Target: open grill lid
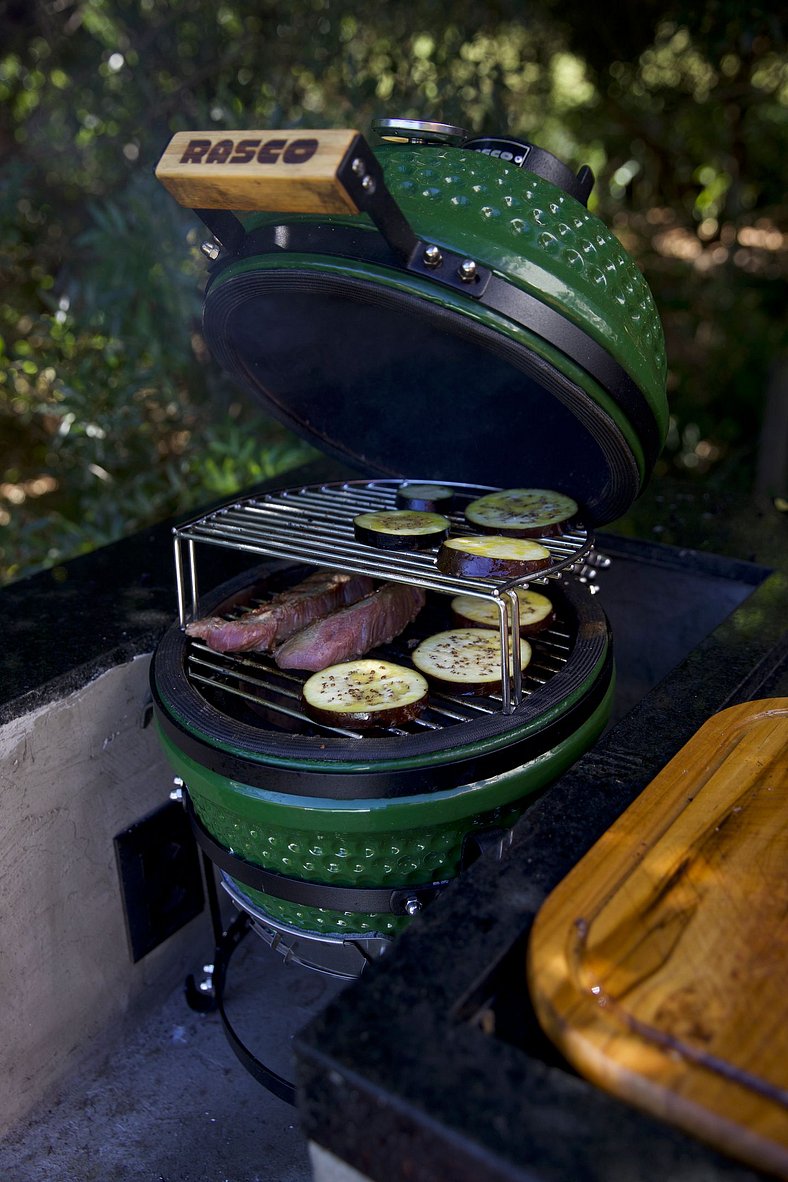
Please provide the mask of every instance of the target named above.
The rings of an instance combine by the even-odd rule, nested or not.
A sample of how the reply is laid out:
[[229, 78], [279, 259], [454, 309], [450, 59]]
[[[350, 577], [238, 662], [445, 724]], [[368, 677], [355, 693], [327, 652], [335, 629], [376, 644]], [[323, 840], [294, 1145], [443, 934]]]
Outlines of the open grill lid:
[[646, 283], [617, 240], [584, 206], [592, 179], [587, 168], [575, 176], [551, 155], [523, 141], [461, 140], [461, 129], [389, 119], [380, 133], [393, 140], [373, 151], [356, 131], [178, 133], [157, 167], [157, 176], [182, 204], [194, 207], [215, 237], [204, 249], [213, 260], [204, 302], [204, 334], [216, 361], [297, 433], [366, 473], [402, 477], [416, 470], [447, 481], [554, 488], [575, 497], [592, 525], [612, 521], [627, 509], [649, 477], [667, 427], [662, 329]]

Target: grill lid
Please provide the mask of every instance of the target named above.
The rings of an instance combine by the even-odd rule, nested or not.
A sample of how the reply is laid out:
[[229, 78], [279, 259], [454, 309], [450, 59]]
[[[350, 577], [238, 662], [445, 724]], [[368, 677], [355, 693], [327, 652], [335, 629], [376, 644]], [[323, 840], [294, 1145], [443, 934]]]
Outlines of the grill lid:
[[180, 202], [194, 206], [219, 243], [205, 246], [213, 262], [204, 303], [204, 332], [217, 362], [296, 432], [364, 472], [398, 477], [418, 470], [447, 481], [552, 487], [578, 499], [592, 525], [607, 522], [624, 513], [650, 474], [666, 432], [665, 361], [661, 327], [645, 281], [612, 234], [582, 204], [589, 177], [576, 184], [532, 145], [517, 165], [470, 140], [461, 148], [419, 136], [404, 144], [385, 143], [374, 152], [356, 132], [181, 132], [170, 145], [156, 172]]

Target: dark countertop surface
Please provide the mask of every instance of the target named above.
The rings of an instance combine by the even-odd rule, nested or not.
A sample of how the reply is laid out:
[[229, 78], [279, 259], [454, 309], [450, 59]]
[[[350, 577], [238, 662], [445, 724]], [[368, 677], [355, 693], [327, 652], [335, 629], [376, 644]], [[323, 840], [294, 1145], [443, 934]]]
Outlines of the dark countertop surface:
[[[761, 1174], [608, 1095], [579, 1077], [541, 1033], [529, 1000], [525, 974], [527, 941], [536, 913], [551, 890], [712, 713], [740, 701], [788, 694], [788, 549], [784, 546], [787, 522], [776, 513], [750, 534], [747, 558], [770, 562], [761, 568], [714, 554], [740, 552], [741, 539], [724, 516], [710, 515], [704, 526], [703, 552], [600, 533], [598, 547], [612, 558], [610, 572], [599, 571], [602, 602], [611, 619], [620, 678], [618, 710], [606, 735], [524, 813], [502, 862], [482, 857], [412, 924], [391, 950], [296, 1037], [302, 1122], [307, 1135], [376, 1182], [563, 1182], [594, 1178], [602, 1182], [707, 1182], [761, 1178]], [[680, 594], [671, 590], [674, 574], [680, 580]]]
[[754, 593], [533, 805], [515, 827], [513, 844], [500, 863], [488, 857], [479, 860], [413, 923], [386, 956], [297, 1036], [302, 1121], [309, 1136], [376, 1182], [444, 1182], [563, 1182], [580, 1179], [691, 1182], [753, 1179], [761, 1175], [609, 1096], [577, 1076], [540, 1032], [528, 998], [525, 973], [527, 939], [540, 904], [594, 842], [712, 713], [739, 700], [788, 695], [788, 645], [785, 634], [786, 579], [772, 574]]
[[[599, 574], [607, 609], [606, 579], [618, 584], [609, 612], [625, 671], [615, 727], [530, 808], [515, 830], [513, 845], [501, 864], [484, 857], [446, 891], [360, 980], [325, 1009], [297, 1039], [301, 1118], [306, 1134], [379, 1182], [554, 1179], [743, 1180], [757, 1175], [599, 1091], [576, 1076], [542, 1038], [529, 1010], [524, 975], [525, 946], [534, 915], [550, 890], [711, 713], [738, 700], [788, 694], [788, 647], [785, 634], [788, 558], [784, 515], [765, 530], [766, 544], [748, 549], [744, 563], [716, 555], [744, 553], [723, 520], [711, 519], [702, 552], [603, 533], [598, 545], [612, 557], [611, 574]], [[0, 722], [22, 715], [122, 662], [151, 651], [176, 612], [170, 521], [0, 591], [6, 641], [0, 661]], [[649, 607], [652, 641], [645, 664], [627, 635], [658, 570], [667, 590], [653, 595]], [[325, 460], [253, 490], [339, 478], [348, 473]], [[689, 609], [678, 620], [669, 589], [672, 572], [696, 576]], [[217, 550], [205, 573], [218, 583], [234, 574], [226, 550]], [[488, 1034], [479, 1016], [492, 997], [496, 1034]], [[675, 669], [675, 646], [691, 654]], [[751, 560], [782, 570], [773, 574]]]
[[[172, 536], [173, 520], [165, 522], [47, 571], [18, 581], [0, 589], [0, 610], [6, 638], [0, 658], [0, 723], [31, 710], [72, 689], [76, 689], [105, 670], [153, 649], [162, 632], [177, 616]], [[249, 489], [249, 494], [293, 483], [309, 483], [346, 476], [346, 471], [326, 460]], [[218, 583], [235, 572], [227, 551], [206, 548], [205, 575]]]

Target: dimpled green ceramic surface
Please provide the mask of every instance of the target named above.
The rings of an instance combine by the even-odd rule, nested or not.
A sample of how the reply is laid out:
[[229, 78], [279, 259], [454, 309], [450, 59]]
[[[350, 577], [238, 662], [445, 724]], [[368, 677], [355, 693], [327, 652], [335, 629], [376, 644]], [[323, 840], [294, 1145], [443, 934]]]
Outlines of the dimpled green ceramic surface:
[[[206, 769], [179, 749], [160, 731], [160, 740], [176, 773], [185, 781], [199, 819], [215, 839], [233, 853], [267, 869], [307, 881], [346, 886], [398, 888], [451, 878], [458, 873], [464, 835], [479, 829], [511, 826], [524, 810], [528, 797], [562, 773], [598, 737], [608, 717], [613, 691], [611, 686], [600, 705], [578, 729], [543, 755], [494, 778], [450, 790], [398, 798], [345, 801], [290, 796], [254, 788]], [[407, 917], [345, 913], [292, 904], [243, 886], [243, 891], [275, 919], [306, 930], [396, 933], [407, 921]]]
[[388, 186], [419, 234], [483, 262], [560, 311], [605, 345], [645, 393], [664, 430], [667, 426], [664, 399], [666, 361], [662, 329], [651, 293], [638, 268], [606, 226], [578, 201], [542, 178], [479, 153], [459, 150], [384, 146], [378, 150]]

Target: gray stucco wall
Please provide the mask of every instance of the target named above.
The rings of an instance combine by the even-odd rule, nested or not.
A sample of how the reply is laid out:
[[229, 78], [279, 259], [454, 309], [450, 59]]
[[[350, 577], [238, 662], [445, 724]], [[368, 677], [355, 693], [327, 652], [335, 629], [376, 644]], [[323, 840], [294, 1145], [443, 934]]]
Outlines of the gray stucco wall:
[[0, 1079], [0, 1135], [28, 1113], [65, 1074], [83, 1064], [89, 1056], [111, 1053], [127, 1015], [160, 1001], [162, 993], [190, 968], [206, 941], [199, 917], [135, 965], [129, 956], [113, 836], [166, 800], [172, 777], [159, 750], [153, 730], [140, 725], [147, 691], [148, 656], [139, 656], [99, 675], [83, 687], [15, 719], [0, 727], [0, 997]]

